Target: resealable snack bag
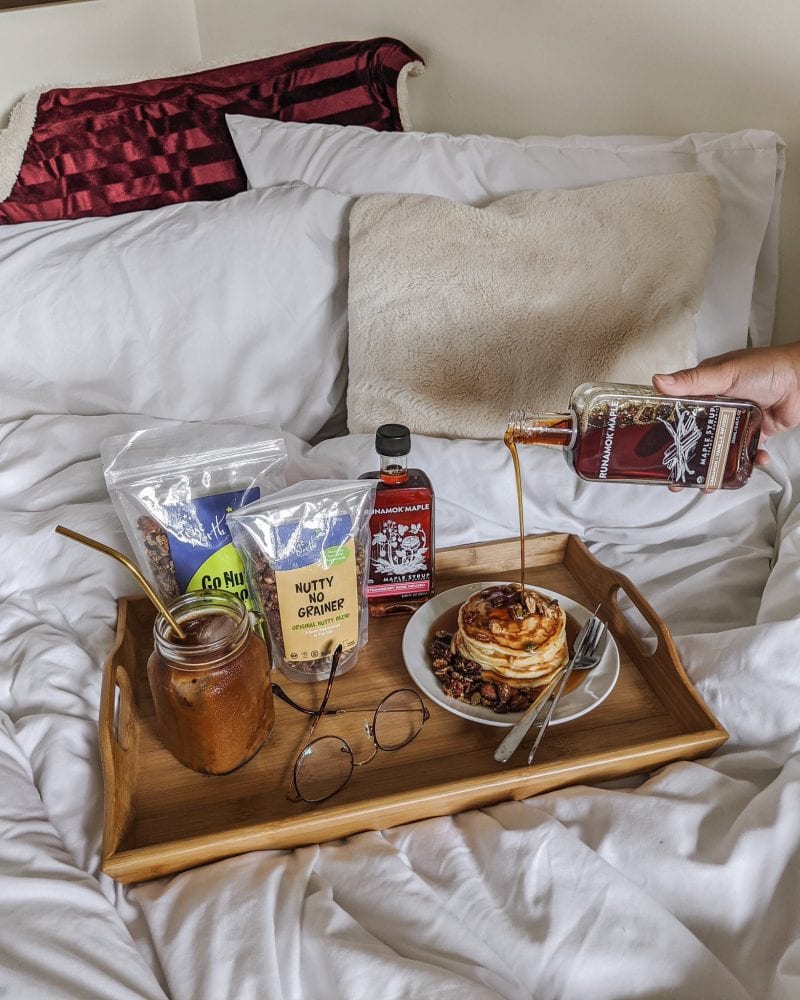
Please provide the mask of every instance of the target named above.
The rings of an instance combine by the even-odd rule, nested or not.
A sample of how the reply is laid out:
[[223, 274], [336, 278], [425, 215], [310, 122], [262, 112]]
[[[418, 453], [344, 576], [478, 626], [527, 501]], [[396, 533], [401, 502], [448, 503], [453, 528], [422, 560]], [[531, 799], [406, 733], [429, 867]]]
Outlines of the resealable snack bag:
[[255, 609], [263, 615], [272, 653], [272, 662], [289, 678], [308, 682], [329, 677], [333, 652], [340, 642], [343, 647], [338, 674], [354, 667], [359, 649], [367, 642], [368, 620], [366, 589], [370, 539], [369, 523], [375, 490], [375, 482], [319, 480], [302, 482], [227, 514], [233, 540], [244, 559]]
[[106, 439], [100, 447], [107, 489], [142, 572], [165, 603], [193, 589], [215, 589], [233, 592], [251, 609], [252, 605], [242, 560], [232, 543], [225, 516], [246, 504], [285, 487], [286, 446], [276, 430], [241, 423], [214, 422], [148, 429]]

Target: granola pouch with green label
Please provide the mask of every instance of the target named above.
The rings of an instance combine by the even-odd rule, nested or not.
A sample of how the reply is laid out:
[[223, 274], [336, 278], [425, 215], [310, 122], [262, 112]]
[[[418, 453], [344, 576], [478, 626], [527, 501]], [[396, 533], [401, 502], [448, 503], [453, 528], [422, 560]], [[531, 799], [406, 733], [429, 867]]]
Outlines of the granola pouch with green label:
[[226, 515], [251, 502], [285, 488], [286, 446], [276, 429], [235, 422], [214, 422], [152, 428], [106, 439], [100, 449], [108, 492], [126, 534], [140, 569], [162, 599], [168, 603], [190, 590], [213, 589], [233, 592], [252, 610], [252, 599], [240, 555], [232, 543]]

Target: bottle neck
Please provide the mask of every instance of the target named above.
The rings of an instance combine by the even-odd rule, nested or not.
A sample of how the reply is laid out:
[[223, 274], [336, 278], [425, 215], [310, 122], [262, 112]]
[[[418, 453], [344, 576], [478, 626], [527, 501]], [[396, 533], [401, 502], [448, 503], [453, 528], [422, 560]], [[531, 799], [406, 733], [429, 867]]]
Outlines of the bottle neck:
[[563, 413], [542, 413], [523, 411], [518, 411], [511, 414], [505, 437], [506, 445], [540, 445], [553, 447], [574, 448], [577, 441], [577, 415], [571, 411]]
[[409, 477], [407, 465], [407, 456], [394, 456], [380, 455], [380, 480], [388, 485], [398, 485], [407, 481]]

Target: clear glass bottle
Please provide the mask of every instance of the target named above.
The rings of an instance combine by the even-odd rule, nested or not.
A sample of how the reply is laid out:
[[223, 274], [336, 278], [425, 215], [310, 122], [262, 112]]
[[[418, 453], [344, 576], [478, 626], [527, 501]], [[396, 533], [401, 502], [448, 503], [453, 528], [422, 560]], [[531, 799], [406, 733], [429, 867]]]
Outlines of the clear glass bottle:
[[253, 630], [251, 618], [243, 602], [234, 594], [221, 591], [191, 591], [171, 604], [169, 610], [186, 636], [181, 640], [161, 614], [154, 623], [154, 649], [148, 661], [147, 672], [154, 703], [158, 733], [166, 749], [185, 766], [207, 774], [225, 774], [243, 765], [259, 751], [275, 724], [269, 662], [265, 644]]
[[376, 431], [375, 447], [380, 459], [380, 469], [362, 474], [359, 479], [378, 479], [373, 512], [370, 520], [371, 538], [370, 569], [367, 590], [370, 613], [374, 616], [412, 612], [433, 595], [435, 580], [434, 555], [434, 491], [429, 477], [422, 469], [408, 467], [407, 459], [411, 446], [409, 428], [400, 424], [383, 424]]
[[722, 397], [666, 397], [647, 386], [604, 383], [582, 383], [572, 393], [568, 411], [561, 413], [518, 412], [511, 415], [505, 438], [507, 444], [516, 446], [532, 444], [561, 447], [578, 476], [589, 481], [640, 483], [694, 487], [706, 490], [741, 488], [751, 475], [763, 417], [756, 403]]

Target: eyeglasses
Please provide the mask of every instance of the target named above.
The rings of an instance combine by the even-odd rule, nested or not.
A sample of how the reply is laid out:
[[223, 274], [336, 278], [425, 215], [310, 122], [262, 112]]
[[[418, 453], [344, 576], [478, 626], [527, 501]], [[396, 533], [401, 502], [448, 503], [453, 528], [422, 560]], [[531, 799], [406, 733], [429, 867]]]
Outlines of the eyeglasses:
[[372, 761], [380, 750], [395, 751], [409, 744], [419, 733], [430, 715], [417, 692], [411, 689], [403, 688], [392, 691], [383, 698], [376, 708], [371, 722], [365, 722], [365, 730], [372, 743], [372, 750], [364, 760], [356, 760], [350, 745], [341, 737], [332, 735], [312, 739], [318, 723], [323, 716], [340, 715], [353, 710], [343, 709], [327, 709], [342, 650], [339, 644], [333, 655], [330, 675], [321, 704], [316, 711], [303, 708], [295, 702], [276, 684], [272, 685], [273, 693], [297, 710], [314, 717], [294, 765], [291, 783], [286, 796], [292, 801], [321, 802], [337, 793], [347, 784], [355, 769]]

